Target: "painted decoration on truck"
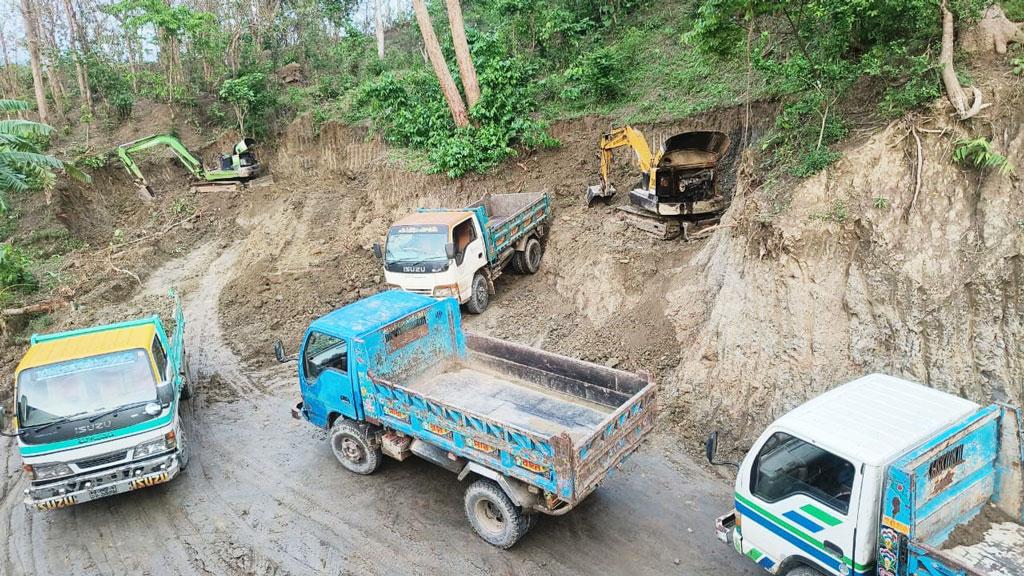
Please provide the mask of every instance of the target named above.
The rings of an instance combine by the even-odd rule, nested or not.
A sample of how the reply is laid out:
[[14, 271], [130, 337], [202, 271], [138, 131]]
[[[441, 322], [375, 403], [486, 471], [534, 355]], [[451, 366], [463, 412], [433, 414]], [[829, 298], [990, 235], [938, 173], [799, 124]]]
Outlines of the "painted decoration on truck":
[[878, 566], [878, 572], [879, 576], [896, 576], [899, 563], [899, 534], [891, 528], [887, 527], [883, 527], [880, 532]]

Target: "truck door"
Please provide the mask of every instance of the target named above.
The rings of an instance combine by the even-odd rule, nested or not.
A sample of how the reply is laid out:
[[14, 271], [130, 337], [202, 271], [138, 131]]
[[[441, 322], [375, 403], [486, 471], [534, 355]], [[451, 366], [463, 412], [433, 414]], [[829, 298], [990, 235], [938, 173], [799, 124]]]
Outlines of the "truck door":
[[748, 469], [741, 469], [736, 498], [737, 509], [741, 516], [742, 552], [768, 570], [777, 569], [779, 563], [790, 559], [812, 564], [825, 573], [845, 575], [854, 573], [853, 556], [860, 480], [855, 463], [780, 430], [766, 439]]
[[352, 381], [349, 374], [349, 346], [345, 339], [314, 331], [310, 333], [302, 349], [301, 382], [304, 401], [313, 413], [323, 420], [334, 411], [351, 418], [357, 418], [357, 408]]
[[455, 261], [458, 271], [456, 280], [463, 302], [468, 299], [472, 292], [472, 284], [475, 273], [487, 264], [486, 248], [484, 244], [483, 236], [479, 228], [476, 218], [469, 218], [452, 228], [452, 235], [456, 250]]

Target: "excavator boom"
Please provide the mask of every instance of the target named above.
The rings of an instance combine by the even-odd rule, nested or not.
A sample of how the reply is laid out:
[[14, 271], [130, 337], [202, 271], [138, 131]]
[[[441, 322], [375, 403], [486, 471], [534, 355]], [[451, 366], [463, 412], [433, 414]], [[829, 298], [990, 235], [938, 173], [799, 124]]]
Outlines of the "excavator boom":
[[609, 180], [609, 172], [614, 149], [628, 146], [633, 149], [640, 170], [649, 178], [652, 185], [654, 181], [653, 167], [657, 164], [660, 154], [653, 155], [642, 132], [628, 125], [625, 125], [602, 135], [599, 144], [601, 155], [601, 172], [602, 180], [601, 184], [588, 187], [587, 192], [587, 201], [588, 207], [596, 199], [609, 199], [617, 192]]

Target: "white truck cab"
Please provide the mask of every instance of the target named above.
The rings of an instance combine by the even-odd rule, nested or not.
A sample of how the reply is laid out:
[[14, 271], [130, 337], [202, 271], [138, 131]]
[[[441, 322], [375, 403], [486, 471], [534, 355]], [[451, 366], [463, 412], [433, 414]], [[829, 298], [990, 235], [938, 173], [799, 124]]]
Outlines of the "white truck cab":
[[[814, 398], [776, 420], [762, 433], [738, 466], [734, 513], [719, 518], [718, 535], [771, 574], [876, 574], [881, 518], [888, 471], [898, 460], [939, 438], [968, 442], [956, 426], [985, 411], [976, 403], [892, 376], [873, 373]], [[927, 513], [948, 519], [970, 516], [968, 509], [950, 516], [949, 498], [931, 503]], [[935, 457], [939, 465], [961, 464], [948, 455]], [[708, 441], [708, 456], [713, 462], [717, 433]], [[971, 491], [970, 484], [935, 487], [936, 493], [951, 487]], [[980, 463], [972, 477], [982, 478], [988, 469]], [[916, 518], [919, 523], [926, 523], [924, 510]], [[896, 570], [879, 574], [903, 574]]]

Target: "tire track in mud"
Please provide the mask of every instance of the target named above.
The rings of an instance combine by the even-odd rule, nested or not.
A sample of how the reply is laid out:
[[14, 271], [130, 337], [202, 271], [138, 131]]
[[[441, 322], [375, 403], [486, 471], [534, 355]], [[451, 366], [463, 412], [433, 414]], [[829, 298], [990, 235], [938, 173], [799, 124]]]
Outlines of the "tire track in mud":
[[[195, 396], [185, 407], [192, 424], [185, 432], [194, 447], [188, 469], [170, 483], [49, 513], [25, 510], [20, 496], [25, 484], [14, 442], [0, 441], [6, 467], [0, 511], [6, 517], [0, 528], [3, 575], [62, 574], [264, 576], [315, 574], [563, 574], [590, 574], [599, 565], [608, 572], [673, 573], [671, 559], [685, 534], [672, 534], [670, 528], [695, 524], [664, 513], [660, 494], [647, 495], [640, 473], [601, 489], [574, 516], [545, 520], [514, 550], [503, 552], [486, 545], [468, 528], [462, 508], [462, 486], [449, 473], [422, 461], [388, 462], [372, 477], [350, 475], [335, 462], [323, 432], [288, 417], [289, 406], [296, 395], [293, 364], [252, 370], [234, 355], [219, 322], [221, 293], [238, 267], [243, 244], [206, 244], [152, 274], [139, 298], [162, 294], [173, 285], [181, 294], [187, 320], [186, 345], [196, 377]], [[679, 484], [679, 476], [663, 465], [648, 476], [659, 488]], [[710, 570], [688, 569], [686, 574], [717, 574], [717, 547], [702, 564]], [[741, 559], [734, 565], [730, 573], [745, 573]], [[647, 456], [645, 467], [658, 460]]]

